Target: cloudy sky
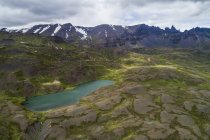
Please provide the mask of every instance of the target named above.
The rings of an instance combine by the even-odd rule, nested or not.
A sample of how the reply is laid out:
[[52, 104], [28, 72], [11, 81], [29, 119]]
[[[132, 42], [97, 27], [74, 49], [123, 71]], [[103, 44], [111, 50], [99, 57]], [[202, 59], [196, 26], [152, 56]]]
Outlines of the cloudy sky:
[[46, 23], [71, 23], [74, 25], [90, 26], [94, 26], [100, 24], [132, 25], [144, 23], [150, 25], [159, 26], [163, 28], [167, 26], [175, 25], [178, 28], [182, 30], [187, 29], [198, 26], [203, 27], [210, 27], [210, 0], [0, 0], [0, 27], [18, 27], [31, 26], [35, 24]]

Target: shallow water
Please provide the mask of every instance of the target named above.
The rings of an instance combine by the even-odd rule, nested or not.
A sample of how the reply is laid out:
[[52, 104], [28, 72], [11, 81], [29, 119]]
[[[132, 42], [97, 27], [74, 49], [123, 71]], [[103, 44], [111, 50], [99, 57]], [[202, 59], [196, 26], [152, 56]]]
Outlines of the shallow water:
[[24, 105], [29, 109], [33, 111], [43, 111], [51, 109], [68, 105], [74, 104], [80, 100], [81, 98], [82, 97], [87, 95], [95, 91], [100, 88], [108, 86], [114, 84], [114, 81], [108, 80], [99, 80], [97, 81], [91, 82], [80, 85], [74, 89], [72, 90], [66, 90], [61, 92], [45, 95], [33, 97], [29, 98], [28, 100], [24, 102]]

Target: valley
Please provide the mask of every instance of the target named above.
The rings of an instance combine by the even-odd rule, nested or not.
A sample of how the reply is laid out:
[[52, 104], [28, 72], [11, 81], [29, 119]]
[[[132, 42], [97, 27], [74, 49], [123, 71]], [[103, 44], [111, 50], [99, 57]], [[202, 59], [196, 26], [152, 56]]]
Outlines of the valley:
[[[24, 139], [29, 140], [35, 139], [42, 140], [79, 140], [83, 139], [118, 140], [146, 140], [161, 139], [180, 140], [190, 139], [195, 140], [199, 139], [206, 140], [210, 139], [210, 52], [208, 48], [168, 48], [164, 47], [158, 48], [136, 47], [121, 48], [123, 47], [93, 47], [77, 46], [67, 43], [59, 38], [55, 37], [45, 37], [32, 34], [31, 35], [1, 32], [0, 37], [2, 43], [0, 49], [0, 134], [0, 138], [5, 140], [9, 139], [16, 140]], [[29, 100], [35, 96], [49, 96], [59, 92], [76, 89], [78, 85], [97, 80], [111, 80], [115, 82], [113, 85], [103, 87], [84, 97], [74, 104], [60, 107], [43, 111], [31, 111], [23, 105], [24, 101]]]

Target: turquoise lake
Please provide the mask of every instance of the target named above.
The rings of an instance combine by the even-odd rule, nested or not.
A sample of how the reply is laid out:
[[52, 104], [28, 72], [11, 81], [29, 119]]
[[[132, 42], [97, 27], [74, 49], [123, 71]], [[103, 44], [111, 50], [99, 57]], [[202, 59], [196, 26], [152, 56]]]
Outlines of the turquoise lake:
[[32, 111], [45, 111], [51, 109], [74, 104], [78, 102], [81, 98], [99, 89], [100, 88], [115, 84], [114, 83], [114, 81], [108, 80], [98, 80], [96, 81], [87, 83], [77, 86], [75, 89], [71, 90], [66, 90], [61, 92], [50, 94], [32, 97], [23, 103], [24, 105], [25, 106]]

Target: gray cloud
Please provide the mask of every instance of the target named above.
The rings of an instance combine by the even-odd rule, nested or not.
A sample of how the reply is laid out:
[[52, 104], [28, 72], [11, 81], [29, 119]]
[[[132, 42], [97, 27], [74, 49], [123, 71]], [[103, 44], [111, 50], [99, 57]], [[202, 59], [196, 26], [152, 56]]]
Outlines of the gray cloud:
[[[131, 5], [138, 6], [142, 6], [153, 3], [163, 3], [161, 4], [167, 3], [182, 2], [195, 2], [193, 3], [197, 2], [201, 2], [202, 3], [210, 1], [208, 0], [119, 0], [114, 2], [116, 3], [116, 2], [118, 3], [124, 7], [127, 7]], [[110, 2], [112, 2], [112, 0], [107, 0]]]
[[88, 2], [89, 1], [85, 0], [82, 2], [80, 1], [73, 0], [69, 1], [63, 0], [4, 0], [0, 2], [1, 5], [4, 6], [13, 8], [22, 9], [26, 10], [34, 14], [39, 15], [49, 15], [56, 14], [62, 15], [61, 11], [62, 12], [65, 14], [69, 12], [69, 14], [74, 13], [75, 13], [75, 11], [82, 7], [90, 6], [90, 4], [85, 4], [84, 2]]
[[64, 19], [75, 15], [80, 12], [83, 8], [87, 8], [91, 6], [91, 3], [86, 0], [81, 1], [73, 0], [68, 1], [64, 0], [4, 0], [0, 1], [0, 13], [1, 11], [0, 17], [1, 21], [0, 26], [13, 26], [27, 24], [33, 22], [50, 22], [56, 19]]
[[210, 21], [210, 15], [209, 17], [210, 9], [210, 0], [114, 0], [71, 0], [0, 0], [0, 27], [21, 26], [30, 24], [41, 23], [61, 23], [70, 22], [76, 25], [93, 26], [104, 23], [128, 25], [144, 23], [148, 24], [162, 27], [174, 25], [182, 29], [186, 28], [190, 28], [194, 26], [210, 26], [207, 21]]

